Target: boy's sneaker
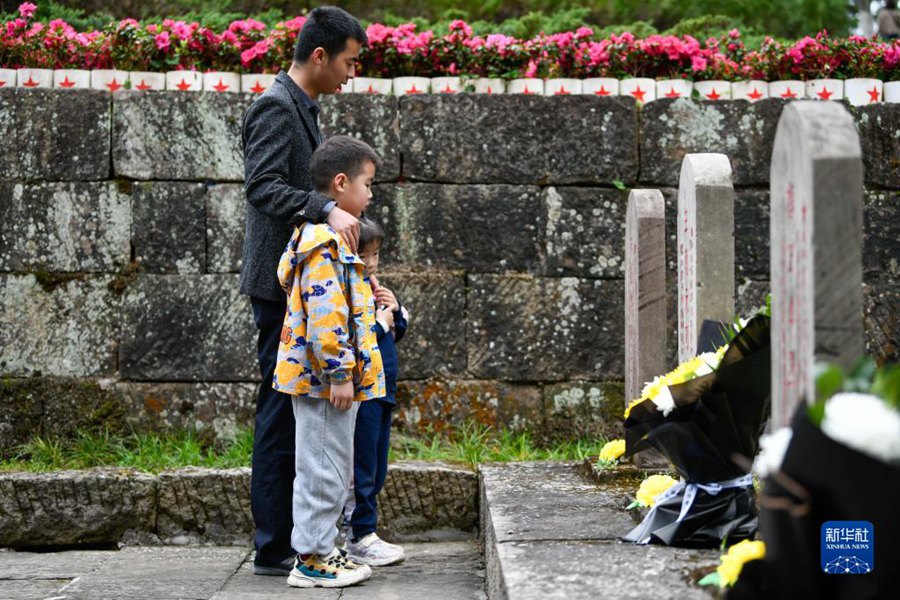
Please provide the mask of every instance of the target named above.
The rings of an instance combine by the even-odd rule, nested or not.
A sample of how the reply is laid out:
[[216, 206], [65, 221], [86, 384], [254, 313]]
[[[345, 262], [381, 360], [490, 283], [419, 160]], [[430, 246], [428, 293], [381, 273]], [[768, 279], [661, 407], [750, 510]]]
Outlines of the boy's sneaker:
[[364, 565], [379, 566], [385, 566], [395, 564], [405, 560], [405, 554], [403, 548], [397, 545], [389, 543], [381, 539], [373, 532], [354, 543], [350, 539], [346, 542], [345, 547], [351, 559]]
[[348, 558], [345, 552], [335, 549], [326, 556], [321, 557], [312, 553], [306, 561], [302, 561], [298, 555], [297, 561], [286, 582], [291, 586], [301, 588], [321, 587], [328, 588], [344, 587], [354, 585], [371, 577], [371, 568], [366, 565], [356, 563]]

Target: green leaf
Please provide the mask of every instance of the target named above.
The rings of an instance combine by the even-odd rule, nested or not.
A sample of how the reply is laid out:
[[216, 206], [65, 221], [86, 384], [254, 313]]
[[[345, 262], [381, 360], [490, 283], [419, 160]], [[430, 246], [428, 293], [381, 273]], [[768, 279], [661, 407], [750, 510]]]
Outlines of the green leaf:
[[697, 584], [702, 586], [713, 585], [721, 587], [721, 579], [719, 574], [716, 570], [701, 579]]
[[626, 506], [626, 510], [631, 510], [635, 508], [642, 507], [643, 505], [635, 499], [627, 508]]
[[878, 371], [875, 375], [870, 391], [873, 394], [885, 400], [889, 405], [900, 411], [900, 365], [887, 365]]
[[844, 388], [844, 374], [839, 366], [823, 363], [817, 363], [814, 368], [816, 391], [816, 398], [817, 402], [826, 400]]
[[868, 393], [871, 387], [873, 379], [877, 368], [875, 363], [870, 357], [862, 357], [855, 363], [848, 376], [844, 384], [844, 390], [849, 392]]
[[612, 184], [615, 188], [619, 190], [623, 190], [623, 191], [627, 189], [624, 183], [620, 180], [614, 180], [613, 179]]
[[826, 400], [822, 399], [817, 401], [807, 409], [807, 414], [810, 419], [816, 426], [820, 427], [824, 417]]

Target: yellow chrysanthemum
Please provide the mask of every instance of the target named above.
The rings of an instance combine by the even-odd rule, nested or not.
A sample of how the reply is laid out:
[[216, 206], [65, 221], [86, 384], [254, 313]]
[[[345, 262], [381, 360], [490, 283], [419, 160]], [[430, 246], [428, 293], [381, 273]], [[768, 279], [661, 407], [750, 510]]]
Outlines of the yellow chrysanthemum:
[[630, 402], [630, 404], [626, 408], [624, 412], [624, 418], [626, 419], [628, 418], [633, 407], [645, 400], [645, 398], [639, 398]]
[[652, 475], [643, 480], [636, 494], [636, 499], [641, 505], [649, 507], [654, 506], [655, 498], [677, 483], [677, 480], [667, 475]]
[[749, 561], [763, 559], [765, 556], [765, 544], [761, 541], [756, 541], [744, 540], [728, 549], [728, 553], [721, 556], [721, 563], [717, 568], [717, 572], [720, 577], [720, 586], [724, 587], [734, 585], [739, 576], [744, 564]]
[[599, 460], [602, 462], [611, 462], [616, 460], [624, 454], [626, 448], [625, 439], [616, 439], [605, 444], [601, 450], [599, 456]]

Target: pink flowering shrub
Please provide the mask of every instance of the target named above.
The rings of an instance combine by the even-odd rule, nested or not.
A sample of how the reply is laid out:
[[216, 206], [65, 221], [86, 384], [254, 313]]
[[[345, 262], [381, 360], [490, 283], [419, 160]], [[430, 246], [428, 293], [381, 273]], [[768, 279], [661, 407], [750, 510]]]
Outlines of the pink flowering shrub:
[[[690, 36], [653, 35], [639, 40], [628, 32], [597, 40], [591, 27], [523, 40], [500, 34], [475, 35], [467, 22], [454, 20], [445, 36], [437, 36], [431, 31], [418, 31], [413, 23], [391, 27], [376, 23], [368, 27], [369, 46], [363, 49], [357, 75], [377, 77], [458, 75], [511, 78], [522, 77], [618, 77], [682, 78], [696, 80], [725, 79], [760, 79], [764, 80], [869, 77], [900, 79], [900, 41], [889, 44], [858, 36], [831, 39], [825, 31], [787, 45], [768, 38], [756, 49], [746, 49], [736, 29], [718, 38], [700, 41]], [[32, 22], [37, 6], [26, 1], [19, 6], [18, 17], [0, 25], [0, 67], [101, 68], [160, 71], [184, 69], [274, 73], [289, 67], [306, 17], [297, 17], [269, 27], [252, 19], [236, 20], [221, 32], [183, 21], [168, 19], [158, 24], [142, 24], [131, 18], [109, 25], [101, 31], [79, 32], [60, 19], [46, 24]]]

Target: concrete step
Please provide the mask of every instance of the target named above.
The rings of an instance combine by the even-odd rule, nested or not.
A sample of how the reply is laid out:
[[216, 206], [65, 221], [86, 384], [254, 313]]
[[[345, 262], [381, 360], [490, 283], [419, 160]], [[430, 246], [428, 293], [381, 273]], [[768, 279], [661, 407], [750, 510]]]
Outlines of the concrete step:
[[371, 579], [357, 586], [343, 589], [298, 590], [287, 585], [286, 577], [258, 576], [252, 573], [252, 554], [247, 548], [198, 546], [128, 547], [118, 551], [76, 551], [35, 553], [0, 550], [0, 598], [22, 600], [89, 600], [135, 598], [143, 600], [258, 600], [296, 598], [379, 600], [415, 600], [437, 598], [444, 600], [480, 600], [484, 598], [483, 583], [484, 579], [483, 562], [476, 542], [470, 541], [458, 542], [404, 544], [407, 560], [396, 566], [375, 568]]
[[488, 600], [571, 600], [605, 598], [708, 599], [710, 593], [694, 584], [697, 572], [718, 564], [718, 550], [698, 550], [628, 544], [617, 540], [636, 524], [625, 508], [632, 500], [638, 484], [612, 480], [606, 485], [598, 484], [583, 474], [580, 463], [539, 462], [484, 465], [480, 468], [481, 523], [485, 546], [486, 584]]

